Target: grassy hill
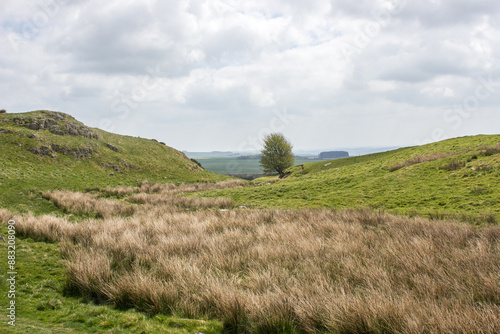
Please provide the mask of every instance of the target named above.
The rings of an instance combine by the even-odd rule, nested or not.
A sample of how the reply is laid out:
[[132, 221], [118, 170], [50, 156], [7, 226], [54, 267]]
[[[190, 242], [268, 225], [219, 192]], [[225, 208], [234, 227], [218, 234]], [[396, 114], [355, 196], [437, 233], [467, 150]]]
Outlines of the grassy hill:
[[[235, 180], [214, 184], [187, 184], [176, 186], [168, 183], [220, 181], [229, 178], [203, 170], [182, 153], [153, 140], [121, 136], [88, 127], [66, 114], [44, 111], [0, 115], [0, 235], [8, 236], [7, 222], [12, 218], [16, 227], [16, 285], [17, 329], [0, 322], [1, 333], [35, 332], [40, 333], [220, 333], [247, 332], [330, 333], [383, 332], [387, 333], [458, 332], [472, 328], [485, 333], [498, 333], [499, 288], [494, 274], [498, 260], [498, 225], [475, 229], [456, 222], [430, 222], [421, 218], [409, 219], [371, 210], [249, 210], [234, 206], [294, 208], [315, 208], [372, 207], [405, 214], [423, 214], [435, 217], [456, 216], [481, 224], [499, 222], [500, 135], [459, 138], [428, 145], [375, 154], [292, 167], [287, 178], [279, 181], [263, 178], [251, 184]], [[0, 267], [0, 292], [9, 291], [7, 260]], [[231, 197], [214, 199], [183, 197], [207, 189], [219, 189], [197, 194], [206, 197]], [[0, 257], [8, 259], [7, 243], [0, 243]], [[56, 210], [61, 210], [51, 215], [18, 214], [10, 211], [43, 213]], [[0, 294], [0, 305], [8, 305], [10, 296]], [[41, 192], [58, 189], [73, 190], [49, 192], [41, 199]], [[139, 181], [151, 181], [137, 188]]]
[[293, 167], [289, 170], [291, 174], [284, 180], [271, 184], [267, 183], [268, 179], [255, 180], [256, 186], [249, 189], [234, 189], [211, 192], [204, 195], [231, 197], [237, 204], [254, 207], [299, 208], [302, 207], [321, 208], [367, 207], [405, 214], [420, 214], [438, 218], [452, 217], [492, 222], [500, 219], [500, 139], [500, 135], [481, 135], [469, 137], [457, 138], [421, 146], [404, 148], [386, 152], [304, 165], [304, 171], [299, 167]]
[[58, 189], [84, 190], [88, 188], [127, 185], [136, 186], [138, 182], [146, 180], [153, 182], [207, 182], [224, 180], [228, 178], [201, 169], [181, 152], [154, 140], [118, 135], [94, 128], [89, 128], [69, 115], [60, 112], [44, 111], [10, 114], [0, 114], [0, 207], [23, 211], [45, 212], [54, 207], [41, 199], [40, 193], [45, 190]]

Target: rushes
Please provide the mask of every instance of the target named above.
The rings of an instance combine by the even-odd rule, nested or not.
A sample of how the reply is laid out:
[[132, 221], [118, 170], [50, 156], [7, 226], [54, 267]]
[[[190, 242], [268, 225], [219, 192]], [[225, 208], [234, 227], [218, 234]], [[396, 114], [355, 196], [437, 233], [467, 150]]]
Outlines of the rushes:
[[[67, 212], [78, 213], [94, 213], [97, 218], [126, 217], [134, 215], [136, 211], [149, 210], [153, 206], [161, 206], [163, 210], [167, 210], [171, 211], [177, 208], [185, 209], [232, 208], [233, 204], [232, 200], [228, 198], [212, 198], [182, 197], [177, 195], [184, 193], [209, 190], [240, 187], [247, 182], [240, 180], [231, 180], [212, 184], [181, 184], [179, 187], [172, 184], [157, 184], [153, 185], [147, 182], [143, 182], [140, 187], [120, 187], [116, 189], [106, 189], [102, 192], [107, 195], [122, 196], [128, 196], [122, 200], [103, 198], [96, 194], [61, 191], [44, 192], [42, 197], [52, 200], [56, 206], [63, 209]], [[149, 204], [146, 208], [139, 208], [134, 204]]]
[[459, 153], [434, 153], [436, 154], [424, 155], [418, 155], [404, 161], [396, 164], [389, 167], [389, 172], [393, 172], [402, 168], [407, 167], [413, 165], [436, 160], [445, 158], [453, 155], [457, 155]]
[[38, 219], [28, 216], [18, 220], [24, 234], [49, 240], [62, 240], [61, 252], [67, 264], [69, 290], [97, 301], [111, 303], [121, 308], [134, 307], [149, 314], [170, 313], [191, 317], [216, 317], [222, 319], [228, 332], [303, 332], [307, 333], [326, 332], [350, 333], [373, 332], [420, 333], [424, 332], [499, 333], [500, 305], [500, 227], [490, 227], [480, 230], [451, 222], [404, 218], [367, 210], [354, 211], [306, 210], [235, 210], [224, 212], [217, 210], [181, 211], [166, 203], [155, 203], [152, 196], [161, 195], [161, 190], [155, 193], [138, 193], [134, 195], [146, 196], [143, 205], [139, 205], [132, 216], [107, 218], [72, 224], [63, 219], [45, 216]]
[[56, 206], [63, 209], [68, 212], [79, 213], [95, 213], [96, 217], [101, 218], [110, 218], [116, 216], [121, 216], [125, 217], [133, 214], [135, 210], [133, 206], [126, 203], [110, 199], [100, 198], [96, 195], [85, 193], [75, 193], [68, 191], [55, 191], [51, 192], [45, 192], [41, 195], [45, 198], [52, 200]]

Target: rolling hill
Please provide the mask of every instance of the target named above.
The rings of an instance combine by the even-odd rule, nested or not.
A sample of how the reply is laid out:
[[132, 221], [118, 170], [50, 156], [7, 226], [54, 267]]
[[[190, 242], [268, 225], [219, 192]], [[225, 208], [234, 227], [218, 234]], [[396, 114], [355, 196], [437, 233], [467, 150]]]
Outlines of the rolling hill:
[[403, 148], [386, 152], [323, 162], [306, 164], [289, 169], [290, 174], [286, 179], [270, 184], [266, 178], [256, 180], [254, 188], [213, 191], [205, 194], [207, 196], [222, 196], [231, 197], [237, 204], [252, 207], [298, 208], [302, 207], [323, 208], [366, 207], [410, 215], [418, 214], [436, 218], [455, 217], [480, 223], [486, 221], [492, 222], [500, 220], [500, 135], [479, 135], [452, 139], [421, 146]]
[[88, 188], [125, 185], [134, 185], [145, 180], [152, 182], [208, 182], [224, 180], [228, 177], [206, 171], [189, 159], [183, 153], [154, 140], [119, 135], [88, 127], [71, 116], [60, 112], [42, 110], [24, 113], [0, 114], [0, 207], [23, 211], [45, 212], [49, 210], [49, 204], [42, 200], [40, 195], [41, 191], [55, 189], [84, 190]]

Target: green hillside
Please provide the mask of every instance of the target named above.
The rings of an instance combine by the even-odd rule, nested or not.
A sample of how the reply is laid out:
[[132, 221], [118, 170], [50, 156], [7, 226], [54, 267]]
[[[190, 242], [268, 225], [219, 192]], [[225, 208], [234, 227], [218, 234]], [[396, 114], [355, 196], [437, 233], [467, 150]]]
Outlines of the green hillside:
[[367, 207], [405, 214], [421, 214], [433, 217], [454, 217], [491, 222], [500, 219], [500, 135], [481, 135], [470, 137], [457, 138], [421, 146], [404, 148], [392, 151], [336, 160], [305, 164], [303, 169], [298, 166], [290, 168], [291, 174], [285, 179], [269, 185], [266, 179], [258, 179], [254, 188], [226, 190], [208, 193], [207, 196], [227, 196], [233, 198], [237, 204], [254, 207], [275, 207], [280, 208], [323, 207], [335, 208], [354, 207]]
[[220, 181], [228, 178], [201, 169], [181, 152], [154, 140], [118, 135], [94, 128], [89, 128], [69, 115], [60, 112], [44, 111], [10, 114], [0, 114], [0, 207], [24, 211], [44, 212], [53, 207], [41, 199], [40, 193], [44, 190], [57, 189], [84, 190], [89, 188], [124, 185], [136, 185], [141, 181], [148, 180], [152, 182], [193, 182]]

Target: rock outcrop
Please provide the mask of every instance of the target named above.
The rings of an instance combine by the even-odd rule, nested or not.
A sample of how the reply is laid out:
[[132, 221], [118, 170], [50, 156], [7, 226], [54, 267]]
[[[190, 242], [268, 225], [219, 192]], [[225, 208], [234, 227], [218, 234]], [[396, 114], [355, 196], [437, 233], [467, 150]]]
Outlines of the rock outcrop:
[[54, 134], [64, 136], [64, 135], [75, 136], [79, 136], [91, 139], [99, 139], [97, 134], [93, 130], [79, 122], [71, 116], [66, 114], [56, 112], [44, 111], [43, 116], [35, 117], [14, 117], [12, 120], [14, 124], [23, 126], [32, 130], [47, 130]]
[[107, 143], [106, 146], [110, 149], [115, 152], [120, 152], [120, 150], [118, 148], [111, 144]]
[[32, 153], [41, 156], [46, 156], [54, 158], [58, 156], [55, 153], [65, 154], [63, 155], [69, 155], [76, 159], [89, 157], [93, 152], [92, 148], [84, 148], [86, 147], [78, 148], [69, 148], [68, 146], [64, 146], [55, 144], [51, 144], [50, 146], [43, 145], [28, 149]]

